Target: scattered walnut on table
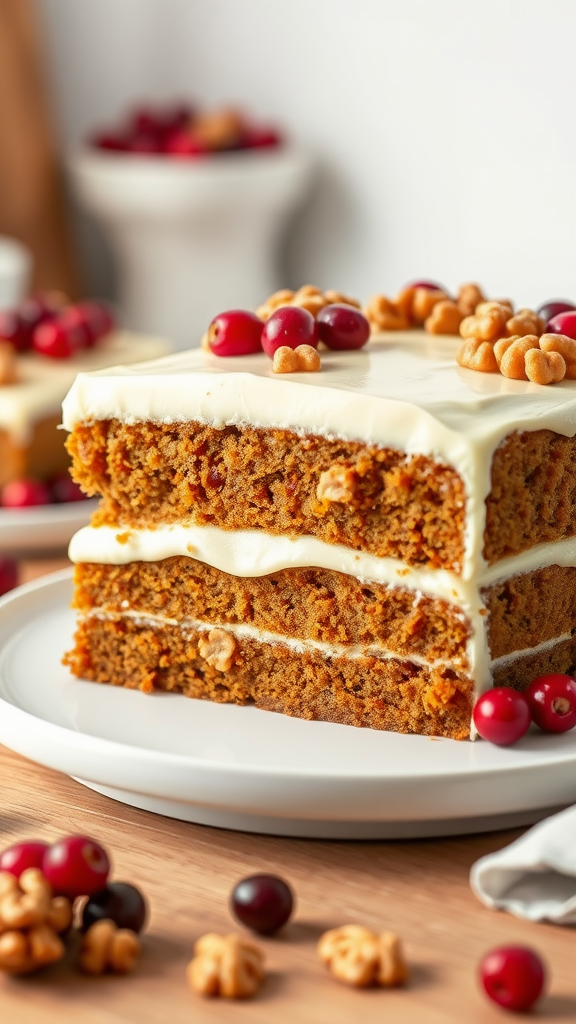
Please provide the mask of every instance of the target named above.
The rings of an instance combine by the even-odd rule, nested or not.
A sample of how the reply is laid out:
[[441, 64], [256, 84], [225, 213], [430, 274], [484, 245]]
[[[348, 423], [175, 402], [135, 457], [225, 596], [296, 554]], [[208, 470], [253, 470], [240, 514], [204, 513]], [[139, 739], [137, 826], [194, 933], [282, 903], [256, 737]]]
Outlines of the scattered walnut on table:
[[344, 983], [356, 987], [366, 987], [372, 985], [387, 987], [399, 986], [405, 983], [408, 977], [408, 970], [399, 938], [393, 933], [387, 932], [377, 934], [360, 925], [345, 925], [322, 934], [318, 946], [318, 956], [328, 967], [333, 976]]
[[21, 974], [30, 973], [63, 958], [65, 949], [58, 935], [70, 926], [72, 919], [72, 909], [70, 901], [64, 897], [53, 897], [51, 887], [39, 868], [28, 868], [18, 879], [9, 872], [0, 872], [0, 969], [10, 973]]
[[224, 936], [214, 933], [209, 933], [199, 938], [194, 947], [194, 956], [188, 965], [186, 973], [189, 984], [193, 991], [204, 996], [219, 996], [235, 999], [253, 997], [261, 986], [265, 976], [263, 952], [256, 945], [238, 934], [231, 934]]
[[111, 919], [103, 919], [94, 923], [86, 932], [82, 941], [78, 963], [79, 968], [85, 973], [92, 975], [101, 975], [108, 971], [117, 974], [127, 974], [134, 968], [141, 950], [141, 944], [136, 933], [128, 929], [119, 929]]

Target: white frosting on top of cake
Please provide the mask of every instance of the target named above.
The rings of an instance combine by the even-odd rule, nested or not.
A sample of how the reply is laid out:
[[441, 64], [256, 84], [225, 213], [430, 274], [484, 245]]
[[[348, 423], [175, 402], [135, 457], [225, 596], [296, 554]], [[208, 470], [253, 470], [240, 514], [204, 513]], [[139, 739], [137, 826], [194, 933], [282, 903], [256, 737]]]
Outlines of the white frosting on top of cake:
[[51, 359], [32, 352], [17, 356], [17, 383], [0, 387], [0, 429], [7, 430], [17, 443], [24, 444], [28, 441], [31, 428], [40, 419], [60, 412], [62, 400], [71, 386], [78, 372], [99, 370], [119, 361], [132, 363], [165, 355], [172, 348], [168, 341], [159, 338], [144, 336], [122, 331], [114, 333], [100, 342], [93, 348], [85, 351], [70, 359]]
[[146, 364], [79, 374], [63, 404], [63, 425], [71, 431], [76, 423], [112, 418], [128, 423], [148, 421], [167, 423], [195, 420], [215, 426], [242, 425], [281, 428], [391, 447], [411, 454], [423, 454], [450, 464], [460, 473], [466, 488], [465, 558], [461, 573], [465, 579], [475, 578], [485, 565], [482, 552], [492, 453], [505, 436], [514, 430], [547, 428], [571, 437], [576, 431], [576, 381], [565, 381], [549, 387], [459, 368], [455, 358], [460, 339], [453, 336], [434, 336], [423, 331], [387, 332], [357, 351], [323, 351], [321, 372], [276, 375], [265, 353], [224, 359], [198, 348]]

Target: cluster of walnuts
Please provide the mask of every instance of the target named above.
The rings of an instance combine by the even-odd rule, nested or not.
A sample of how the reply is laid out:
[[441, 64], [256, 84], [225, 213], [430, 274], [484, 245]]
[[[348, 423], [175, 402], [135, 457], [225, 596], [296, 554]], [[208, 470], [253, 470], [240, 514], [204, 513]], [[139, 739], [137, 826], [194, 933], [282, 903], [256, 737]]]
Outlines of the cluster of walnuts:
[[[324, 932], [318, 944], [318, 956], [337, 980], [356, 988], [369, 986], [392, 987], [404, 985], [408, 978], [408, 969], [400, 941], [394, 933], [388, 932], [377, 934], [360, 925], [346, 925]], [[255, 995], [261, 986], [265, 976], [263, 952], [251, 941], [236, 934], [224, 936], [209, 932], [197, 941], [194, 948], [194, 956], [187, 968], [187, 978], [191, 989], [202, 996], [221, 996], [227, 998], [249, 998]]]
[[361, 310], [361, 304], [357, 299], [349, 297], [340, 292], [333, 290], [322, 291], [314, 285], [306, 284], [296, 290], [284, 289], [277, 291], [267, 298], [255, 311], [257, 316], [264, 321], [268, 320], [271, 315], [278, 309], [285, 306], [295, 306], [306, 309], [312, 316], [317, 317], [318, 313], [327, 306], [336, 303], [348, 305]]
[[[0, 872], [0, 971], [16, 975], [29, 974], [63, 959], [66, 952], [64, 940], [72, 927], [73, 911], [71, 900], [63, 896], [54, 896], [51, 886], [39, 868], [31, 867], [22, 872], [19, 879], [7, 871]], [[126, 929], [120, 929], [109, 919], [96, 922], [86, 931], [82, 939], [77, 966], [85, 973], [102, 974], [107, 971], [123, 975], [132, 969], [140, 952], [140, 942], [134, 933]]]
[[430, 334], [451, 334], [458, 335], [462, 321], [474, 312], [479, 303], [483, 302], [485, 298], [479, 286], [470, 282], [461, 286], [455, 299], [442, 290], [418, 285], [405, 287], [396, 298], [392, 300], [380, 294], [373, 296], [364, 310], [373, 332], [406, 330], [412, 328], [423, 328]]
[[460, 326], [460, 334], [464, 340], [456, 355], [457, 361], [463, 367], [483, 372], [500, 373], [508, 378], [545, 385], [559, 382], [565, 378], [576, 379], [576, 341], [563, 335], [545, 333], [545, 321], [530, 309], [522, 309], [514, 313], [510, 303], [501, 301], [479, 303], [473, 314], [464, 319]]

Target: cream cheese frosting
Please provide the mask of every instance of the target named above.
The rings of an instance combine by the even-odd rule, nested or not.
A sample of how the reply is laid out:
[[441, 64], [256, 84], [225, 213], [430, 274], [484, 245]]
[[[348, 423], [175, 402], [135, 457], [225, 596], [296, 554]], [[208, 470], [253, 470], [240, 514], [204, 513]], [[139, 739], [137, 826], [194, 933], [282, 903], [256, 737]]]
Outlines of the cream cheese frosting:
[[163, 339], [119, 331], [104, 339], [96, 346], [69, 360], [54, 360], [30, 352], [17, 356], [17, 383], [0, 387], [0, 429], [7, 430], [17, 443], [24, 444], [28, 441], [32, 426], [39, 420], [49, 415], [60, 412], [62, 400], [71, 386], [78, 372], [99, 370], [119, 361], [129, 363], [156, 358], [165, 355], [172, 346]]
[[490, 468], [494, 450], [511, 431], [545, 427], [570, 437], [576, 433], [576, 381], [564, 381], [552, 387], [508, 379], [498, 374], [483, 374], [459, 367], [454, 357], [460, 340], [452, 336], [432, 336], [423, 331], [387, 332], [357, 352], [323, 352], [320, 373], [273, 374], [271, 361], [263, 354], [224, 359], [197, 349], [145, 364], [79, 374], [63, 404], [63, 425], [70, 431], [76, 423], [111, 418], [127, 423], [150, 420], [161, 423], [199, 421], [215, 426], [250, 424], [361, 441], [434, 457], [453, 466], [464, 480], [467, 496], [464, 577], [472, 580], [485, 565], [482, 554], [486, 498], [490, 489]]

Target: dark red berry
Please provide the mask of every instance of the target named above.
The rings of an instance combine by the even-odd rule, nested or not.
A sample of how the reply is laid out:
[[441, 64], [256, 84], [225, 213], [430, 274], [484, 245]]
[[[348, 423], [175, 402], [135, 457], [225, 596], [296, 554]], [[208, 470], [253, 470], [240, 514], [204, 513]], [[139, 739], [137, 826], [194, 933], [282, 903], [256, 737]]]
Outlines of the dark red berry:
[[404, 288], [419, 288], [432, 291], [441, 291], [445, 294], [448, 294], [447, 290], [439, 283], [428, 280], [419, 280], [408, 283]]
[[245, 926], [261, 934], [270, 934], [280, 929], [289, 919], [293, 911], [294, 899], [292, 891], [288, 884], [276, 875], [260, 874], [248, 877], [240, 881], [233, 889], [230, 902], [232, 913]]
[[110, 870], [110, 862], [107, 854], [103, 847], [89, 837], [75, 835], [63, 838], [49, 847], [44, 856], [42, 864], [42, 871], [56, 893], [72, 899], [82, 895], [90, 896], [105, 887]]
[[109, 884], [103, 889], [90, 896], [83, 909], [82, 916], [82, 929], [86, 930], [97, 921], [107, 918], [115, 922], [118, 928], [129, 929], [137, 933], [143, 929], [147, 916], [147, 903], [141, 891], [131, 884], [120, 882], [115, 882]]
[[55, 359], [66, 359], [70, 358], [88, 345], [88, 336], [85, 327], [74, 314], [65, 311], [60, 316], [40, 324], [34, 331], [32, 337], [32, 344], [35, 351], [42, 355]]
[[555, 733], [565, 732], [573, 728], [576, 724], [576, 682], [572, 677], [562, 674], [549, 674], [537, 678], [533, 681], [525, 692], [533, 722], [544, 731]]
[[261, 339], [263, 328], [263, 322], [252, 312], [241, 310], [230, 310], [220, 314], [213, 319], [208, 329], [208, 344], [211, 352], [216, 355], [225, 357], [251, 354], [262, 351]]
[[494, 687], [479, 697], [474, 708], [473, 719], [477, 730], [481, 737], [495, 744], [503, 746], [511, 745], [524, 736], [530, 725], [531, 718], [528, 702], [524, 694], [507, 687]]
[[23, 322], [17, 310], [5, 310], [0, 312], [0, 340], [7, 341], [13, 345], [16, 351], [21, 352], [29, 349], [30, 339], [27, 325]]
[[247, 126], [244, 131], [242, 141], [242, 148], [269, 148], [278, 147], [282, 142], [282, 138], [278, 131], [272, 128], [262, 127], [253, 127]]
[[50, 493], [48, 487], [40, 481], [22, 478], [10, 481], [0, 490], [0, 506], [14, 509], [50, 504]]
[[316, 320], [318, 337], [328, 348], [336, 350], [352, 350], [364, 347], [370, 336], [370, 324], [361, 311], [349, 305], [339, 303], [326, 306], [318, 314]]
[[86, 495], [83, 492], [80, 487], [66, 472], [52, 479], [49, 484], [52, 502], [58, 504], [82, 501], [86, 499]]
[[546, 324], [558, 314], [575, 310], [576, 306], [566, 300], [551, 300], [541, 305], [536, 311], [539, 316], [543, 319]]
[[33, 840], [15, 844], [3, 851], [0, 855], [0, 871], [6, 871], [19, 878], [22, 872], [30, 868], [41, 868], [45, 852], [49, 847], [47, 843]]
[[128, 146], [126, 138], [120, 134], [105, 132], [94, 134], [89, 140], [90, 145], [96, 148], [112, 152], [123, 152], [127, 150]]
[[17, 586], [18, 582], [18, 565], [16, 560], [8, 557], [0, 557], [0, 596], [4, 595]]
[[560, 334], [576, 340], [576, 310], [557, 314], [546, 324], [546, 333]]
[[544, 966], [539, 956], [529, 948], [509, 946], [492, 950], [481, 961], [479, 971], [481, 983], [488, 997], [505, 1009], [515, 1011], [527, 1011], [537, 1002], [543, 991], [545, 980]]
[[115, 318], [109, 307], [104, 303], [92, 300], [80, 303], [75, 307], [81, 316], [88, 333], [90, 347], [111, 332], [115, 327]]
[[301, 307], [295, 306], [284, 306], [274, 311], [264, 325], [262, 333], [262, 349], [272, 359], [277, 349], [283, 346], [287, 346], [294, 349], [301, 345], [306, 344], [317, 348], [319, 338], [316, 331], [316, 322], [311, 313]]

